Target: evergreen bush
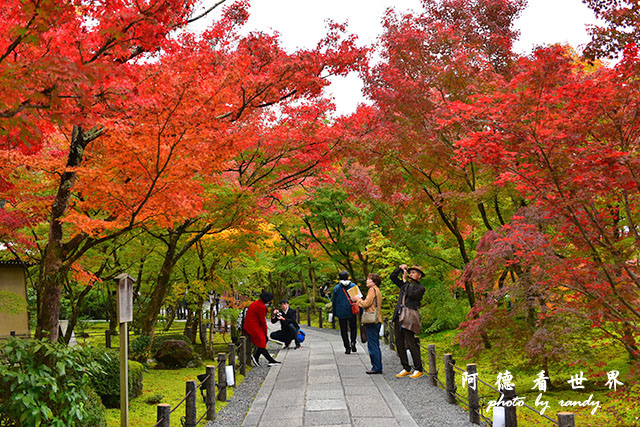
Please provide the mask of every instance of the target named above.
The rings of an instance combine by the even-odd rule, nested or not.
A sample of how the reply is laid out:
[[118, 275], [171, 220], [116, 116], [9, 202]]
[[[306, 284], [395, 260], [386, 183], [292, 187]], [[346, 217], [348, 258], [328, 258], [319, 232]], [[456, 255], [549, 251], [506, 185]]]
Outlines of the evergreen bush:
[[131, 341], [130, 345], [131, 349], [130, 355], [130, 359], [141, 363], [145, 365], [150, 356], [150, 349], [152, 341], [148, 335], [140, 335]]
[[[120, 404], [120, 367], [119, 352], [112, 350], [92, 349], [92, 355], [93, 359], [101, 368], [102, 373], [91, 378], [91, 384], [107, 408], [117, 408]], [[128, 377], [129, 397], [132, 399], [142, 394], [144, 366], [136, 361], [128, 360], [129, 373]]]
[[98, 367], [83, 357], [82, 350], [78, 350], [59, 344], [53, 344], [46, 340], [26, 340], [12, 338], [0, 344], [0, 420], [9, 425], [35, 426], [39, 425], [56, 426], [68, 426], [87, 425], [91, 403], [88, 399], [88, 385], [91, 374], [98, 371]]

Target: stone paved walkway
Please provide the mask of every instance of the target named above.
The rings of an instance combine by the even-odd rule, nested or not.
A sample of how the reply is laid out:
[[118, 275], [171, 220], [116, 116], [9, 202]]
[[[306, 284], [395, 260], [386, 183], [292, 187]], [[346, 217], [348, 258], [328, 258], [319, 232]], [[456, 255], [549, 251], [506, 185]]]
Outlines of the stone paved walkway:
[[370, 367], [366, 345], [358, 344], [357, 354], [346, 355], [339, 335], [309, 329], [302, 350], [281, 350], [277, 358], [283, 364], [271, 368], [242, 425], [247, 427], [288, 426], [365, 426], [369, 427], [418, 426], [382, 375], [368, 375], [364, 373]]

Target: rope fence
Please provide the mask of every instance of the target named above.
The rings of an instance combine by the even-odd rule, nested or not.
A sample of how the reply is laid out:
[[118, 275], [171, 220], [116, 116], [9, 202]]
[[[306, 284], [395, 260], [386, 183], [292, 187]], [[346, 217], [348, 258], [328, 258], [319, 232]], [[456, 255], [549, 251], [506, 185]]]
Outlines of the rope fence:
[[[438, 355], [434, 344], [420, 345], [420, 349], [426, 351], [428, 358], [429, 375], [431, 384], [445, 390], [448, 403], [453, 404], [461, 404], [468, 410], [470, 423], [491, 426], [494, 421], [484, 414], [485, 402], [493, 392], [499, 393], [503, 400], [504, 414], [504, 427], [517, 427], [517, 406], [521, 406], [530, 410], [541, 417], [560, 427], [575, 427], [575, 417], [573, 413], [567, 412], [557, 412], [557, 420], [541, 413], [536, 409], [517, 399], [515, 388], [502, 391], [480, 378], [477, 373], [477, 366], [472, 363], [467, 364], [466, 370], [456, 366], [456, 362], [450, 353]], [[395, 350], [392, 322], [385, 318], [384, 322], [385, 328], [384, 341], [391, 349]], [[456, 380], [456, 373], [467, 385], [467, 396], [459, 393]], [[487, 394], [479, 395], [479, 384], [489, 389]], [[441, 372], [437, 366], [444, 366], [445, 381], [440, 380]]]
[[[180, 417], [181, 427], [197, 427], [205, 418], [209, 421], [215, 420], [216, 415], [215, 400], [223, 402], [227, 400], [227, 387], [235, 385], [236, 368], [239, 368], [241, 374], [246, 375], [246, 361], [250, 354], [249, 343], [245, 336], [241, 336], [237, 347], [233, 344], [228, 344], [228, 353], [220, 352], [217, 356], [217, 366], [207, 365], [205, 374], [197, 375], [198, 384], [194, 381], [186, 381], [185, 395], [181, 401], [172, 408], [169, 404], [163, 403], [158, 404], [156, 422], [153, 427], [171, 427], [171, 415], [185, 403], [185, 415]], [[205, 406], [202, 414], [197, 418], [197, 389], [200, 389]], [[231, 378], [227, 377], [229, 372]]]

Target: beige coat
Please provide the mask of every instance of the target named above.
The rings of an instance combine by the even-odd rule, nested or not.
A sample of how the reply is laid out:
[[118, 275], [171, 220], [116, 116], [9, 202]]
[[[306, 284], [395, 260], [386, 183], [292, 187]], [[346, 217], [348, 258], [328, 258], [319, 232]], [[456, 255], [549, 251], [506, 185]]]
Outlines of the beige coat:
[[358, 302], [358, 305], [365, 309], [367, 312], [374, 311], [376, 308], [375, 304], [377, 295], [377, 312], [378, 320], [381, 324], [383, 320], [381, 312], [382, 300], [380, 289], [375, 285], [368, 289], [367, 295], [365, 299]]

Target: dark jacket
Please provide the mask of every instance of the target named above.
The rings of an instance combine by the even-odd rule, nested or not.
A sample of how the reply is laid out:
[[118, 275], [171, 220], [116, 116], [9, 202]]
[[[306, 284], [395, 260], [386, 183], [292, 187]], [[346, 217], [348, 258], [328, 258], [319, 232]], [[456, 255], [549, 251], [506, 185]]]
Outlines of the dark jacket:
[[290, 307], [285, 314], [281, 309], [281, 311], [285, 320], [278, 320], [277, 317], [272, 315], [271, 319], [272, 325], [280, 321], [281, 330], [289, 332], [288, 325], [293, 325], [297, 329], [299, 329], [299, 326], [297, 322], [297, 314], [296, 310]]
[[356, 286], [355, 284], [347, 280], [342, 280], [339, 284], [334, 287], [332, 295], [332, 311], [333, 315], [340, 319], [349, 319], [355, 316], [352, 312], [351, 307], [349, 300], [345, 294], [346, 291], [351, 288]]
[[405, 304], [408, 308], [412, 309], [419, 310], [423, 296], [425, 292], [425, 288], [419, 281], [415, 281], [409, 278], [409, 281], [403, 282], [402, 278], [398, 276], [403, 273], [403, 269], [397, 268], [390, 276], [391, 281], [400, 288], [400, 294], [394, 312], [392, 320], [397, 321], [400, 313], [404, 296], [406, 295]]

